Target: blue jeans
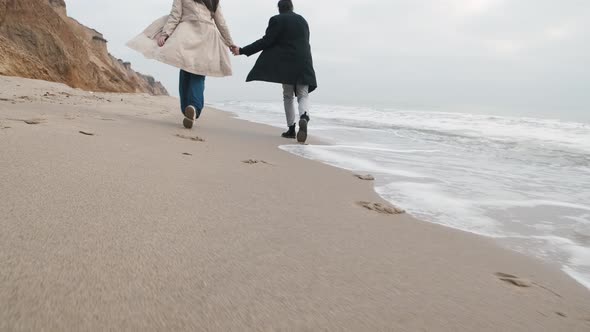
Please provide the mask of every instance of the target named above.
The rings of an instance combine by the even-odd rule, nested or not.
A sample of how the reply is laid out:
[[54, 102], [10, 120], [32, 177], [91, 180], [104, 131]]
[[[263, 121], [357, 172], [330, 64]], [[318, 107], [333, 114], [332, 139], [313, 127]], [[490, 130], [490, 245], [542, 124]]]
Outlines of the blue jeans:
[[180, 73], [179, 87], [181, 106], [181, 110], [184, 115], [186, 107], [193, 105], [197, 110], [196, 115], [198, 119], [204, 107], [205, 76], [198, 75], [194, 74], [181, 70]]

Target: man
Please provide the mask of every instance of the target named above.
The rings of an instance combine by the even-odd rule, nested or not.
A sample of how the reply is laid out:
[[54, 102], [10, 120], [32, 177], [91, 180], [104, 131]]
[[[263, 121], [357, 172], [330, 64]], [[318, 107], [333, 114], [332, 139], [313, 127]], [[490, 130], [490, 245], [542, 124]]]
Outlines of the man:
[[[232, 48], [234, 55], [245, 55], [250, 56], [262, 51], [254, 67], [247, 77], [247, 82], [254, 81], [263, 81], [283, 84], [283, 96], [288, 128], [288, 131], [281, 135], [286, 138], [297, 138], [298, 142], [303, 143], [307, 140], [309, 118], [309, 94], [317, 88], [316, 78], [312, 58], [310, 42], [310, 33], [308, 24], [303, 17], [293, 12], [293, 5], [292, 0], [281, 0], [277, 3], [280, 14], [271, 18], [264, 37], [248, 46], [240, 48], [236, 47]], [[299, 109], [299, 132], [296, 133], [296, 117], [294, 101], [294, 96], [297, 96]]]

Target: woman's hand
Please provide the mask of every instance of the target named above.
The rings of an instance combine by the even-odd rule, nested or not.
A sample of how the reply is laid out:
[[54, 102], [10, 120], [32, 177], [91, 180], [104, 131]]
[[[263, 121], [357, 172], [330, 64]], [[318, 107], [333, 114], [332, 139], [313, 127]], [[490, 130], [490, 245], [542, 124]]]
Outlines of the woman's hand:
[[157, 42], [159, 47], [163, 47], [164, 46], [166, 42], [169, 37], [170, 36], [164, 35], [166, 34], [162, 34], [157, 38]]

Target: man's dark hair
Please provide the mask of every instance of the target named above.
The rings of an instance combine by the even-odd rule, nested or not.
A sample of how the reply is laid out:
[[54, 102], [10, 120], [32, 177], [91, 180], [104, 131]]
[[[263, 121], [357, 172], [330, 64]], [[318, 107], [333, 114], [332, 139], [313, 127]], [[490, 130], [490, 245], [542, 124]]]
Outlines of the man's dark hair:
[[293, 6], [292, 0], [280, 0], [278, 3], [279, 12], [282, 13], [292, 12], [294, 7]]

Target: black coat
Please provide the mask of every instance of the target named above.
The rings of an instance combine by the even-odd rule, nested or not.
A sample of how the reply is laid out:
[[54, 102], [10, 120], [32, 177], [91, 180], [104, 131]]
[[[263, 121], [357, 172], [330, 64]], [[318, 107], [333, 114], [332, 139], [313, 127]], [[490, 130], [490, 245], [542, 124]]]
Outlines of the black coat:
[[265, 36], [261, 39], [247, 46], [240, 49], [240, 53], [250, 56], [262, 51], [254, 67], [247, 77], [247, 82], [254, 81], [263, 81], [277, 83], [299, 85], [309, 85], [309, 93], [318, 88], [314, 69], [310, 43], [310, 33], [307, 21], [301, 16], [292, 12], [277, 15], [271, 18]]

